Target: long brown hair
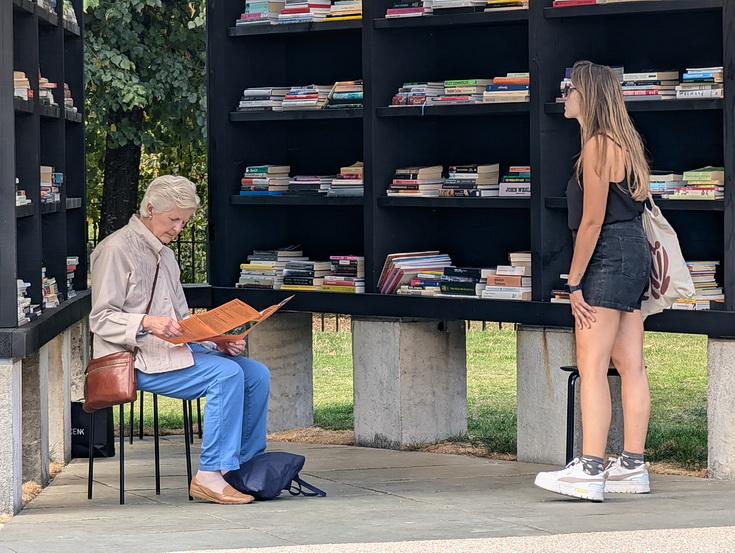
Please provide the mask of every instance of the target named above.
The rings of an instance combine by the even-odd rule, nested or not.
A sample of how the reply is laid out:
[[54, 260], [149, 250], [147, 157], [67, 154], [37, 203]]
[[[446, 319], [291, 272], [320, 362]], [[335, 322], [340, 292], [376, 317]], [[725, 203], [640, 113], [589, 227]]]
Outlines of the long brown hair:
[[[646, 159], [642, 140], [627, 112], [618, 78], [610, 67], [586, 61], [579, 61], [574, 64], [571, 75], [572, 82], [579, 94], [581, 137], [582, 148], [594, 136], [608, 137], [616, 141], [623, 151], [626, 175], [633, 200], [642, 201], [648, 196], [650, 176], [649, 164]], [[595, 161], [594, 171], [600, 175], [607, 164], [607, 148], [601, 148], [601, 157]], [[575, 167], [578, 180], [582, 182], [583, 155], [580, 154]]]

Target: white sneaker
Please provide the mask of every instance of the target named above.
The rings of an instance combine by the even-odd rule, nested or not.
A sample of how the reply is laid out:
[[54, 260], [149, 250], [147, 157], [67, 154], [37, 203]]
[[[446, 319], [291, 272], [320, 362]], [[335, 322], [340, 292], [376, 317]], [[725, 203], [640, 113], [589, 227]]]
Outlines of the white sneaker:
[[616, 458], [610, 457], [609, 462], [606, 468], [607, 476], [605, 483], [605, 492], [616, 493], [650, 493], [650, 488], [648, 469], [649, 463], [645, 463], [639, 467], [632, 469], [628, 469], [623, 466], [621, 457]]
[[583, 464], [579, 458], [575, 458], [563, 470], [551, 472], [540, 472], [535, 479], [535, 485], [549, 491], [573, 497], [599, 502], [604, 501], [605, 481], [605, 472], [595, 475], [586, 474], [583, 469]]

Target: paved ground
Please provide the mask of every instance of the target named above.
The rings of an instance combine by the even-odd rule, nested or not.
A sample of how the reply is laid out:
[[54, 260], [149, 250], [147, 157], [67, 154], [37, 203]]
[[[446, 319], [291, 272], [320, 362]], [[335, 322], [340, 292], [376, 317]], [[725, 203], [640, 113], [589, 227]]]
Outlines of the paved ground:
[[735, 483], [680, 476], [653, 475], [651, 495], [610, 495], [602, 505], [570, 499], [537, 489], [532, 482], [536, 473], [548, 466], [448, 455], [339, 446], [269, 443], [270, 450], [285, 450], [306, 455], [307, 463], [301, 477], [329, 492], [327, 498], [281, 497], [238, 507], [187, 501], [183, 437], [168, 437], [162, 440], [163, 489], [160, 496], [154, 495], [152, 438], [147, 438], [126, 449], [126, 505], [119, 505], [117, 458], [96, 461], [94, 499], [86, 499], [86, 460], [75, 460], [28, 506], [0, 529], [0, 553], [52, 552], [56, 553], [238, 551], [277, 553], [450, 552], [502, 551], [507, 552], [584, 551], [735, 552]]

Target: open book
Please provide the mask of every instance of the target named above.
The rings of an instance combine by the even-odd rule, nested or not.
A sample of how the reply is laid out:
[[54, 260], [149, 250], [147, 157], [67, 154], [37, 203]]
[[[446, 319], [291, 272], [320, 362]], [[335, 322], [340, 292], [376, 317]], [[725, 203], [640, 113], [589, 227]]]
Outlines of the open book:
[[[259, 324], [269, 317], [295, 296], [291, 295], [279, 303], [259, 311], [238, 299], [232, 300], [218, 307], [201, 314], [196, 314], [188, 318], [178, 321], [184, 331], [182, 336], [167, 338], [161, 338], [171, 343], [178, 344], [201, 341], [210, 341], [219, 344], [238, 340], [243, 338]], [[236, 333], [227, 334], [235, 329]]]

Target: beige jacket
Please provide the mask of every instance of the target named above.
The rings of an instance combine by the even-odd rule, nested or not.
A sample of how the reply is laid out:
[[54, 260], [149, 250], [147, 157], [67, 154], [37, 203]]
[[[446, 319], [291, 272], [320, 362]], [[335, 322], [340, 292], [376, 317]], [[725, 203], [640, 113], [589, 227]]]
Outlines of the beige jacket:
[[143, 224], [137, 215], [133, 215], [127, 225], [110, 235], [98, 244], [91, 256], [92, 308], [89, 316], [90, 330], [94, 333], [93, 354], [95, 358], [126, 349], [131, 350], [137, 345], [140, 349], [135, 364], [137, 368], [146, 373], [160, 373], [187, 367], [193, 364], [192, 353], [186, 345], [173, 345], [152, 335], [139, 334], [139, 330], [151, 292], [157, 260], [161, 265], [149, 314], [170, 317], [179, 320], [188, 316], [188, 308], [180, 280], [180, 270], [172, 250], [165, 246]]

